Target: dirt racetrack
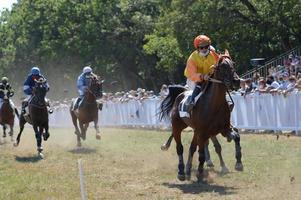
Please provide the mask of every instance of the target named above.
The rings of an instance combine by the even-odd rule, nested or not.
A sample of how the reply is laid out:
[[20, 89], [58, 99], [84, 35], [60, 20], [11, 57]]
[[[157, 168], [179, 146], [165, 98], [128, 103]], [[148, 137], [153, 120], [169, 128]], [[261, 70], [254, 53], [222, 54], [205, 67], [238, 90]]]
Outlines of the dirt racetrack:
[[[234, 154], [234, 143], [227, 143], [224, 138], [218, 137], [222, 144], [224, 159], [231, 173], [222, 176], [219, 172], [218, 160], [211, 143], [210, 148], [215, 168], [209, 170], [208, 184], [197, 184], [194, 173], [191, 181], [181, 182], [177, 180], [177, 158], [174, 141], [167, 152], [162, 152], [159, 147], [169, 137], [169, 132], [131, 129], [115, 129], [109, 128], [101, 129], [102, 137], [101, 141], [95, 140], [95, 132], [91, 127], [88, 131], [87, 138], [81, 149], [76, 149], [76, 139], [72, 129], [62, 128], [50, 128], [51, 137], [44, 145], [45, 160], [37, 159], [35, 138], [32, 129], [26, 128], [18, 148], [14, 148], [8, 137], [0, 146], [0, 199], [22, 200], [27, 199], [81, 199], [79, 176], [77, 161], [81, 158], [84, 176], [85, 188], [89, 199], [175, 199], [267, 199], [300, 199], [301, 195], [301, 137], [289, 137], [282, 136], [277, 141], [275, 135], [259, 134], [241, 134], [241, 141], [243, 157], [244, 171], [239, 173], [234, 170], [235, 159]], [[192, 136], [191, 132], [184, 132], [183, 136], [184, 152], [186, 162], [189, 143]], [[195, 154], [193, 166], [194, 171], [197, 167], [197, 154]]]

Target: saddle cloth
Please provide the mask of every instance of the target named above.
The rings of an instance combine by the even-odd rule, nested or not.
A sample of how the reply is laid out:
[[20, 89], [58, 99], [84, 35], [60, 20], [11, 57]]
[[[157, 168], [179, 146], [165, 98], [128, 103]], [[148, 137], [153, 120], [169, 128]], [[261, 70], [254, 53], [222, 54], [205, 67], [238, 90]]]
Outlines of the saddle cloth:
[[[180, 103], [179, 104], [178, 108], [179, 112], [179, 116], [182, 118], [190, 118], [190, 117], [192, 110], [190, 112], [188, 111], [189, 105], [188, 107], [188, 102], [192, 95], [193, 90], [189, 90], [184, 93], [184, 97]], [[203, 93], [203, 91], [202, 91], [195, 97], [194, 102], [196, 103], [200, 97]]]
[[179, 112], [179, 116], [182, 118], [190, 118], [190, 113], [188, 111], [188, 101], [191, 97], [192, 93], [192, 90], [188, 90], [190, 91], [186, 91], [184, 94], [184, 97], [180, 103], [179, 104], [178, 108]]

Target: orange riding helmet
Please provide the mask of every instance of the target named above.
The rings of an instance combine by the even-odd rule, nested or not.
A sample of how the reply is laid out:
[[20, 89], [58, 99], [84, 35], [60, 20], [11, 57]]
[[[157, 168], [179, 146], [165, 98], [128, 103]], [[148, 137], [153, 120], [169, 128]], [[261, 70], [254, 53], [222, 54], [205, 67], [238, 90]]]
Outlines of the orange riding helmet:
[[201, 45], [201, 47], [209, 45], [211, 45], [211, 41], [210, 38], [205, 35], [201, 35], [197, 36], [194, 40], [194, 45], [195, 49], [198, 49]]

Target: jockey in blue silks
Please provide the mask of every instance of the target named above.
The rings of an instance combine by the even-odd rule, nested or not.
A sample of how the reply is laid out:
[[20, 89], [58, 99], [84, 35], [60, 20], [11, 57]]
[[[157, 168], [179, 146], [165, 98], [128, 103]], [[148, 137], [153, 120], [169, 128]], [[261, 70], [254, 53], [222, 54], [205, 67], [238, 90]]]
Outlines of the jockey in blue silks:
[[[23, 85], [23, 90], [26, 96], [27, 96], [22, 103], [22, 113], [25, 114], [26, 112], [25, 108], [27, 107], [28, 103], [32, 96], [33, 87], [35, 86], [35, 81], [39, 80], [41, 78], [45, 79], [45, 78], [41, 73], [39, 68], [37, 67], [32, 67], [32, 68], [25, 81]], [[48, 92], [50, 90], [49, 85], [46, 81], [45, 84]], [[49, 106], [49, 104], [48, 100], [46, 100], [47, 106]], [[50, 109], [49, 112], [52, 112]]]
[[92, 69], [90, 66], [86, 66], [83, 68], [83, 72], [78, 76], [77, 83], [77, 87], [79, 95], [79, 97], [77, 98], [73, 108], [73, 110], [75, 110], [80, 107], [79, 106], [81, 102], [83, 99], [86, 88], [87, 89], [89, 82], [89, 80], [93, 74]]

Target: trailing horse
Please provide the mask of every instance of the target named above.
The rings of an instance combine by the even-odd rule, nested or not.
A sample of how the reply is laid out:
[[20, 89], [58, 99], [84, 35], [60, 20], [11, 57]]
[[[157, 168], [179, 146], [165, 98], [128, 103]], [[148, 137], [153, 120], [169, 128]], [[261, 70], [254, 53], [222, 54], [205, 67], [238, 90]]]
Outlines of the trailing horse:
[[174, 138], [176, 142], [176, 147], [179, 161], [178, 168], [178, 179], [182, 181], [185, 180], [185, 172], [184, 174], [185, 167], [183, 157], [183, 146], [181, 140], [181, 134], [182, 130], [189, 126], [194, 129], [194, 136], [189, 151], [189, 155], [186, 167], [186, 176], [189, 181], [191, 175], [192, 159], [193, 154], [196, 150], [197, 145], [199, 148], [199, 163], [197, 177], [199, 181], [203, 181], [203, 167], [205, 160], [205, 152], [204, 148], [209, 138], [213, 137], [220, 133], [227, 138], [231, 138], [230, 109], [226, 99], [226, 94], [228, 90], [235, 89], [239, 89], [240, 81], [236, 73], [231, 59], [227, 51], [226, 51], [225, 55], [221, 55], [212, 75], [206, 83], [204, 84], [202, 93], [191, 113], [189, 118], [180, 118], [179, 107], [181, 102], [185, 97], [187, 89], [181, 86], [170, 86], [168, 95], [162, 102], [160, 106], [160, 111], [161, 119], [170, 115], [172, 127], [172, 138]]
[[[70, 108], [70, 112], [72, 119], [73, 124], [75, 128], [75, 133], [77, 136], [77, 146], [80, 147], [81, 145], [81, 139], [84, 140], [86, 139], [86, 132], [90, 122], [94, 121], [94, 125], [96, 132], [96, 139], [100, 139], [101, 138], [98, 124], [98, 114], [99, 106], [96, 100], [102, 97], [102, 85], [104, 81], [99, 79], [99, 77], [95, 75], [91, 75], [89, 79], [89, 84], [84, 94], [84, 97], [80, 103], [79, 108], [75, 110], [73, 109], [75, 101], [73, 101]], [[79, 123], [79, 127], [78, 129], [78, 125]]]
[[10, 101], [11, 101], [10, 98], [15, 94], [12, 92], [10, 92], [7, 90], [0, 89], [1, 96], [3, 96], [2, 103], [2, 105], [0, 109], [0, 123], [3, 127], [3, 135], [4, 139], [6, 137], [6, 133], [7, 125], [10, 127], [9, 136], [11, 137], [11, 141], [13, 141], [14, 125], [15, 113], [19, 119], [19, 115], [18, 111], [13, 105]]
[[48, 114], [47, 103], [45, 100], [46, 93], [48, 92], [48, 88], [46, 85], [46, 80], [43, 78], [38, 79], [40, 80], [36, 80], [35, 86], [33, 88], [33, 95], [28, 104], [29, 114], [30, 115], [27, 115], [23, 113], [21, 113], [19, 121], [20, 129], [20, 131], [18, 135], [15, 143], [14, 146], [18, 146], [24, 127], [24, 126], [26, 122], [30, 123], [33, 127], [34, 130], [37, 143], [37, 147], [38, 155], [40, 158], [44, 158], [44, 155], [42, 153], [43, 149], [42, 144], [42, 136], [44, 140], [46, 142], [50, 135], [48, 130], [49, 128], [49, 121]]

